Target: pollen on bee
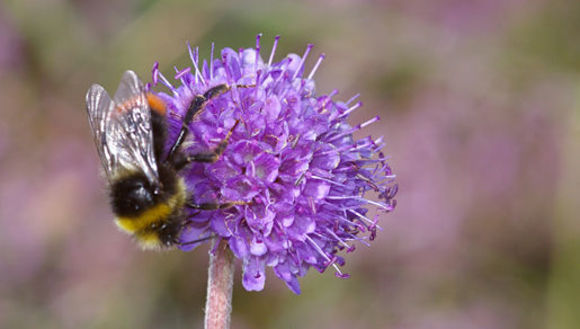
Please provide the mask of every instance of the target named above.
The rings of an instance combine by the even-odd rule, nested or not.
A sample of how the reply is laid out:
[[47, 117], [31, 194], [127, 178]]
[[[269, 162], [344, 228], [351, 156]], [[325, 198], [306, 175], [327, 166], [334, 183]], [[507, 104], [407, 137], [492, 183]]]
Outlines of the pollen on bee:
[[147, 100], [149, 104], [151, 110], [152, 110], [164, 116], [166, 112], [166, 107], [165, 103], [161, 98], [156, 95], [152, 93], [147, 93]]

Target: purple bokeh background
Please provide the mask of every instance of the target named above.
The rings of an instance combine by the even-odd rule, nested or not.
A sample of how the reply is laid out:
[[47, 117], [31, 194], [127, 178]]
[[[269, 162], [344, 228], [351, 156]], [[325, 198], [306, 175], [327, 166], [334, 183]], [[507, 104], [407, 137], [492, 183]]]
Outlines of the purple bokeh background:
[[154, 60], [166, 68], [187, 65], [186, 40], [200, 47], [202, 57], [207, 57], [213, 40], [217, 49], [254, 46], [254, 36], [261, 31], [264, 53], [269, 52], [275, 34], [283, 35], [277, 53], [302, 53], [307, 42], [316, 44], [305, 67], [311, 68], [321, 51], [328, 56], [316, 74], [318, 91], [325, 94], [338, 87], [340, 101], [360, 92], [364, 106], [351, 117], [353, 125], [380, 114], [381, 120], [360, 133], [358, 137], [384, 135], [390, 160], [400, 185], [397, 210], [381, 219], [382, 230], [371, 248], [358, 246], [357, 253], [347, 255], [348, 281], [311, 271], [302, 281], [302, 296], [293, 296], [279, 280], [269, 279], [263, 292], [252, 294], [241, 289], [239, 266], [234, 294], [233, 328], [394, 328], [398, 329], [447, 328], [575, 328], [580, 321], [576, 307], [580, 301], [580, 235], [578, 194], [580, 190], [579, 39], [580, 6], [571, 1], [363, 1], [273, 2], [268, 5], [256, 2], [191, 4], [179, 1], [137, 1], [121, 3], [53, 0], [3, 3], [0, 7], [0, 303], [0, 328], [201, 328], [207, 266], [207, 246], [192, 252], [142, 252], [123, 234], [115, 230], [84, 109], [84, 92], [95, 81], [114, 91], [123, 70], [133, 69], [147, 80]]

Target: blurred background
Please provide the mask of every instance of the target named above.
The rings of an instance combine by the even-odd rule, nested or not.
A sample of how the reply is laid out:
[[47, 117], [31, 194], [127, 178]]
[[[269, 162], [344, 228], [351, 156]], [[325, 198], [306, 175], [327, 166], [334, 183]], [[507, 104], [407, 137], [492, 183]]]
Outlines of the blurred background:
[[343, 280], [313, 270], [301, 281], [303, 293], [296, 297], [269, 271], [265, 291], [252, 294], [241, 289], [239, 266], [234, 291], [232, 328], [393, 328], [398, 329], [465, 328], [580, 328], [580, 96], [580, 2], [527, 0], [349, 1], [193, 2], [177, 0], [164, 1], [10, 0], [0, 4], [0, 328], [202, 328], [208, 255], [206, 246], [191, 252], [142, 252], [114, 226], [84, 108], [85, 91], [95, 81], [114, 91], [124, 69], [133, 69], [148, 81], [154, 60], [170, 76], [173, 65], [186, 66], [186, 40], [200, 46], [202, 56], [207, 58], [212, 40], [218, 49], [254, 46], [256, 33], [262, 32], [263, 53], [268, 55], [275, 34], [282, 35], [276, 60], [291, 52], [302, 54], [308, 41], [316, 44], [306, 67], [310, 69], [321, 51], [328, 56], [316, 75], [319, 94], [339, 88], [338, 100], [346, 100], [360, 91], [364, 107], [351, 118], [353, 125], [380, 113], [382, 120], [358, 135], [384, 135], [400, 187], [397, 210], [381, 219], [383, 230], [371, 248], [361, 246], [346, 258], [351, 279]]

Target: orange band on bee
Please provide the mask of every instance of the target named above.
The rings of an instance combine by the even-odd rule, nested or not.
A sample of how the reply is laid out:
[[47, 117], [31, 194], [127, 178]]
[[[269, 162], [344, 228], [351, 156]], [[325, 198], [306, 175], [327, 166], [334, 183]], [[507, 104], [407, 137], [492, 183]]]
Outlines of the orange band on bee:
[[158, 96], [151, 93], [147, 93], [147, 100], [149, 104], [150, 109], [154, 111], [163, 116], [165, 116], [166, 110], [166, 106], [164, 101]]

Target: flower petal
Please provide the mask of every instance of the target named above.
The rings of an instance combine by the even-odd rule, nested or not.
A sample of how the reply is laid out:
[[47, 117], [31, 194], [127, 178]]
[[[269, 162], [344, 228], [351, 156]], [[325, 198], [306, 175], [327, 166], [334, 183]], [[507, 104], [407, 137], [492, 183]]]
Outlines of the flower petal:
[[252, 256], [244, 259], [243, 270], [243, 277], [242, 281], [244, 288], [248, 291], [259, 291], [263, 290], [265, 283], [265, 260], [259, 257]]

